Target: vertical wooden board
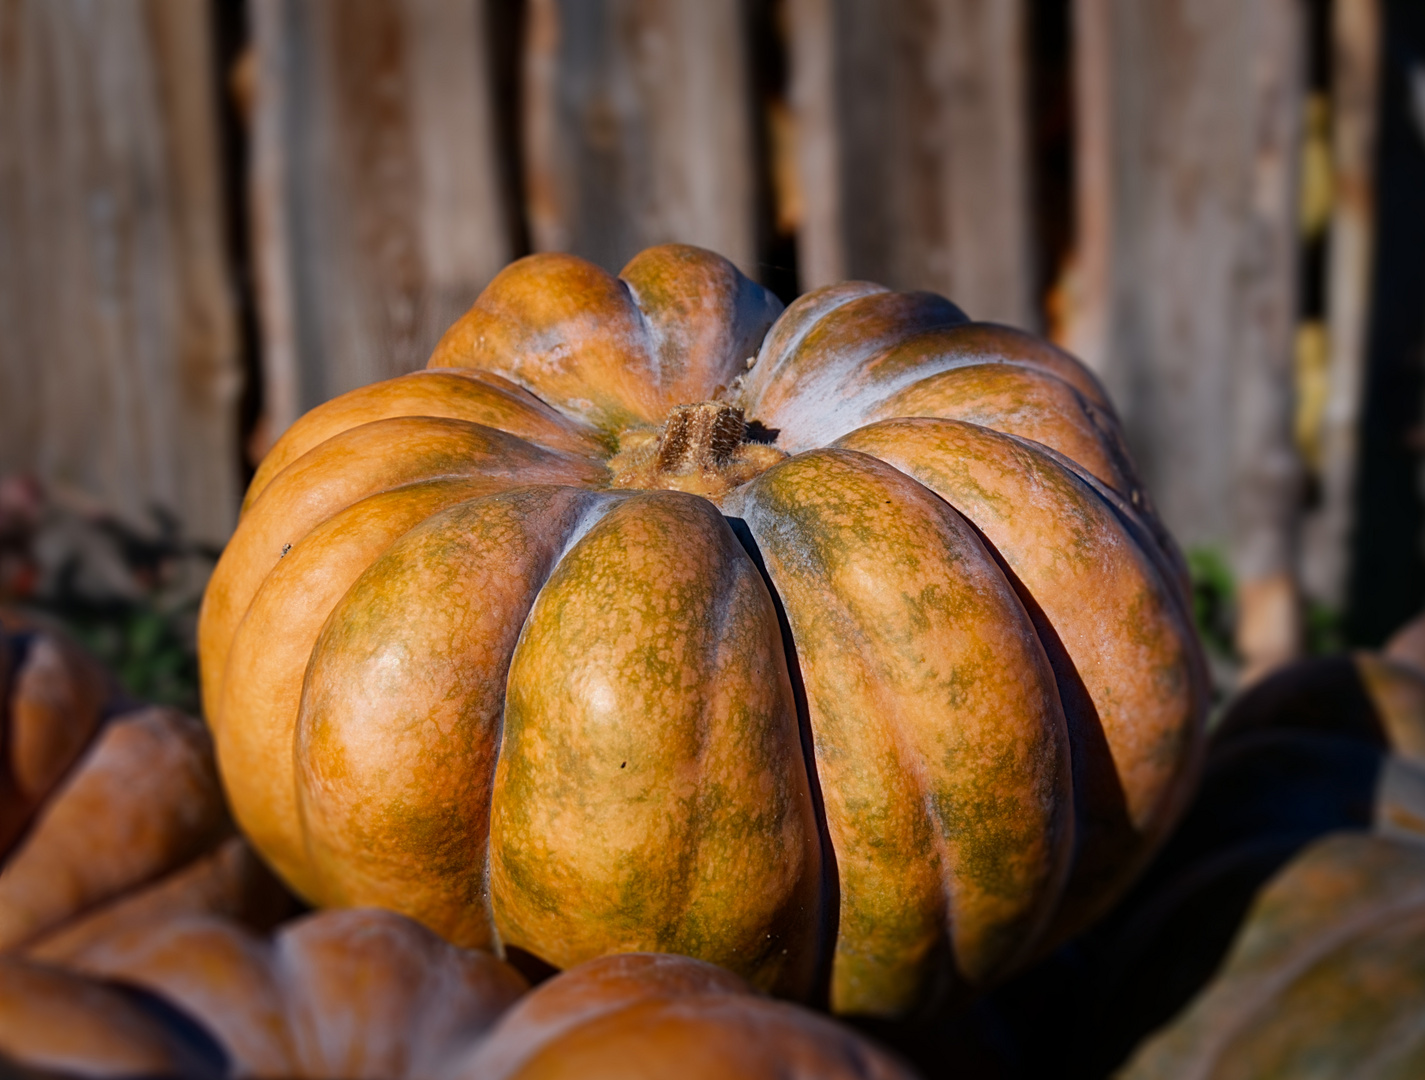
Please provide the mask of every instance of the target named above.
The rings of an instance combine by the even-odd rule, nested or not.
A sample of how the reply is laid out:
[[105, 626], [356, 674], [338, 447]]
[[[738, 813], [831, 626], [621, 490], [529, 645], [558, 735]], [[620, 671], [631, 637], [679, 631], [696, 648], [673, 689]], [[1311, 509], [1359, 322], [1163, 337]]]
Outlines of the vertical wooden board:
[[[1073, 161], [1074, 181], [1074, 244], [1062, 343], [1107, 383], [1123, 381], [1111, 377], [1109, 324], [1114, 290], [1112, 256], [1116, 199], [1114, 147], [1114, 0], [1072, 0]], [[1122, 389], [1113, 385], [1111, 393]]]
[[1169, 0], [1147, 5], [1130, 0], [1077, 0], [1076, 20], [1080, 271], [1086, 272], [1071, 342], [1083, 344], [1120, 408], [1138, 461], [1168, 523], [1185, 543], [1230, 546], [1239, 575], [1253, 580], [1294, 573], [1300, 469], [1291, 442], [1291, 352], [1296, 303], [1295, 183], [1302, 86], [1303, 18], [1299, 0]]
[[950, 296], [974, 317], [1034, 328], [1040, 322], [1033, 291], [1028, 135], [1025, 6], [1015, 0], [791, 0], [791, 89], [805, 210], [798, 241], [804, 288], [852, 277], [875, 280], [897, 288], [927, 288]]
[[304, 410], [347, 389], [421, 367], [441, 334], [514, 253], [497, 153], [484, 0], [253, 0], [251, 11], [258, 69], [251, 188], [269, 439], [273, 439]]
[[[1239, 240], [1241, 261], [1234, 282], [1238, 335], [1234, 350], [1238, 360], [1232, 379], [1233, 557], [1238, 576], [1246, 582], [1277, 578], [1297, 582], [1303, 470], [1293, 433], [1295, 396], [1293, 356], [1299, 304], [1299, 240], [1297, 203], [1303, 129], [1306, 31], [1304, 0], [1258, 0], [1246, 28], [1250, 40], [1248, 101], [1253, 102], [1247, 178], [1248, 194]], [[1277, 638], [1267, 650], [1281, 653], [1271, 659], [1288, 660], [1300, 647], [1290, 608]]]
[[1374, 175], [1380, 68], [1381, 0], [1333, 0], [1331, 29], [1333, 196], [1327, 267], [1328, 372], [1329, 392], [1322, 425], [1321, 504], [1303, 520], [1302, 583], [1308, 593], [1338, 610], [1344, 605], [1364, 376], [1374, 234]]
[[6, 0], [0, 7], [0, 471], [31, 470], [45, 481], [79, 489], [141, 525], [154, 505], [178, 515], [191, 536], [220, 543], [230, 530], [237, 506], [235, 399], [238, 388], [234, 322], [223, 236], [210, 27], [207, 7], [178, 0], [114, 0], [101, 4], [56, 0]]
[[692, 243], [720, 252], [750, 276], [757, 278], [753, 108], [743, 0], [529, 0], [523, 76], [526, 205], [533, 247], [543, 251], [571, 251], [615, 271], [642, 248], [664, 242]]

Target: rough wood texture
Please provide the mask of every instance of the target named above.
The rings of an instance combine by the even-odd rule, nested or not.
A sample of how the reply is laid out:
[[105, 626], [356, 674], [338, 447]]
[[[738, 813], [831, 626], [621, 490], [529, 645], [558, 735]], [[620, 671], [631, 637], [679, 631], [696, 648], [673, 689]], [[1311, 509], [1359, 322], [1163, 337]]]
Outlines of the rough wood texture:
[[[1187, 545], [1210, 543], [1230, 547], [1239, 577], [1252, 581], [1294, 576], [1300, 467], [1291, 441], [1291, 357], [1296, 304], [1295, 175], [1300, 124], [1303, 30], [1299, 0], [1171, 0], [1145, 5], [1132, 0], [1078, 0], [1080, 267], [1078, 326], [1069, 336], [1105, 380], [1124, 417], [1130, 441], [1167, 522]], [[1290, 618], [1272, 648], [1289, 653], [1296, 646]]]
[[642, 248], [665, 242], [691, 243], [720, 252], [750, 276], [757, 277], [753, 114], [744, 11], [740, 0], [669, 0], [658, 5], [629, 0], [529, 0], [524, 60], [525, 195], [532, 242], [537, 251], [571, 251], [615, 272]]
[[30, 470], [47, 482], [80, 488], [130, 519], [144, 520], [154, 504], [176, 514], [197, 538], [221, 542], [231, 527], [238, 503], [234, 398], [239, 386], [223, 221], [208, 8], [185, 0], [5, 0], [0, 5], [0, 400], [6, 404], [0, 430], [0, 472]]
[[1344, 604], [1357, 460], [1357, 434], [1361, 413], [1374, 246], [1374, 180], [1380, 60], [1380, 0], [1334, 0], [1332, 11], [1332, 126], [1334, 189], [1327, 275], [1329, 339], [1329, 392], [1322, 425], [1321, 506], [1303, 521], [1303, 577], [1306, 591], [1338, 609]]
[[513, 254], [497, 155], [484, 0], [251, 0], [258, 73], [253, 134], [252, 198], [269, 438], [274, 440], [301, 412], [338, 393], [423, 366], [439, 336]]
[[805, 212], [798, 240], [803, 289], [849, 278], [866, 278], [897, 288], [926, 288], [946, 294], [974, 317], [1032, 328], [1039, 322], [1033, 294], [1027, 137], [1025, 18], [1023, 0], [791, 0], [789, 5], [792, 93]]

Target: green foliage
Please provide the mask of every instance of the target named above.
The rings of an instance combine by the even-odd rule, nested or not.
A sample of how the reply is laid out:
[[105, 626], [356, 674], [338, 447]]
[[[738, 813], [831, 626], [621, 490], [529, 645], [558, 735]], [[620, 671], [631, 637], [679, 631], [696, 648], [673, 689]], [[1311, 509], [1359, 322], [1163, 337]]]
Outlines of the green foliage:
[[69, 493], [48, 491], [30, 477], [0, 477], [0, 602], [61, 626], [115, 674], [125, 691], [138, 701], [168, 704], [195, 713], [199, 705], [195, 623], [202, 593], [218, 552], [186, 537], [177, 519], [155, 506], [145, 520], [124, 519]]
[[[1235, 658], [1234, 631], [1236, 616], [1236, 590], [1235, 577], [1223, 553], [1215, 547], [1201, 546], [1188, 550], [1187, 556], [1193, 592], [1194, 616], [1198, 632], [1210, 653], [1224, 661]], [[1338, 654], [1347, 649], [1343, 617], [1339, 611], [1318, 601], [1307, 599], [1303, 615], [1304, 650], [1310, 656]]]
[[1307, 600], [1304, 616], [1304, 643], [1307, 654], [1312, 656], [1337, 654], [1346, 651], [1348, 647], [1343, 616], [1340, 611], [1314, 600]]
[[68, 603], [41, 603], [35, 607], [61, 622], [85, 648], [115, 674], [126, 692], [139, 700], [174, 706], [194, 714], [199, 708], [197, 659], [193, 633], [196, 605], [188, 603], [169, 611], [151, 596], [132, 601], [93, 602], [70, 598]]
[[1235, 654], [1233, 641], [1236, 612], [1236, 589], [1234, 575], [1224, 555], [1215, 547], [1200, 546], [1190, 549], [1186, 555], [1192, 585], [1194, 616], [1198, 632], [1209, 652], [1223, 659], [1232, 659]]

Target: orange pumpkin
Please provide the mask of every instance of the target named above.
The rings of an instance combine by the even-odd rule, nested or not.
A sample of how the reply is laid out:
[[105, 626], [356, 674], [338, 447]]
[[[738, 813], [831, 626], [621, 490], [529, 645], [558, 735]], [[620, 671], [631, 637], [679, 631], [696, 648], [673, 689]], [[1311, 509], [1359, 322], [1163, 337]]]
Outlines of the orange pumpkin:
[[528, 987], [523, 976], [486, 952], [457, 949], [408, 919], [381, 910], [352, 910], [314, 914], [283, 925], [269, 940], [228, 919], [205, 914], [133, 925], [73, 950], [60, 965], [67, 973], [136, 987], [171, 1005], [209, 1034], [227, 1058], [229, 1075], [318, 1080], [389, 1080], [441, 1076]]
[[715, 254], [669, 245], [641, 253], [616, 277], [570, 255], [531, 256], [504, 270], [442, 340], [428, 370], [364, 388], [315, 409], [284, 434], [255, 476], [241, 521], [207, 589], [199, 630], [204, 699], [228, 796], [245, 834], [292, 886], [317, 905], [392, 907], [464, 945], [525, 950], [562, 969], [606, 953], [658, 949], [708, 959], [784, 995], [823, 996], [839, 1011], [893, 1014], [992, 982], [1101, 910], [1121, 891], [1173, 822], [1193, 782], [1207, 697], [1203, 665], [1184, 603], [1180, 561], [1133, 476], [1112, 411], [1093, 376], [1069, 356], [1018, 331], [969, 322], [948, 300], [857, 283], [813, 291], [787, 309]]
[[526, 996], [523, 977], [487, 953], [457, 949], [401, 915], [370, 909], [322, 913], [294, 921], [267, 941], [227, 921], [204, 916], [132, 929], [76, 954], [63, 969], [0, 958], [0, 1053], [31, 1065], [64, 1069], [77, 1075], [242, 1076], [321, 1080], [532, 1080], [539, 1077], [825, 1078], [829, 1080], [901, 1080], [911, 1073], [853, 1032], [808, 1010], [763, 998], [727, 971], [686, 957], [642, 954], [602, 958], [560, 975]]
[[47, 797], [82, 753], [97, 729], [117, 689], [100, 665], [61, 634], [35, 627], [10, 612], [0, 611], [0, 745], [5, 749], [0, 765], [0, 859], [13, 847]]
[[0, 772], [0, 839], [0, 865], [0, 952], [42, 959], [61, 958], [88, 941], [136, 922], [194, 912], [222, 913], [266, 926], [289, 913], [293, 901], [237, 835], [222, 798], [211, 740], [200, 722], [167, 707], [141, 708], [104, 716], [114, 705], [112, 685], [97, 663], [54, 631], [19, 626], [8, 613], [0, 612], [0, 658], [8, 651], [16, 666], [8, 694], [0, 694], [0, 748], [7, 750], [8, 772]]
[[755, 995], [743, 981], [712, 965], [676, 955], [632, 954], [598, 958], [548, 981], [516, 1003], [481, 1042], [452, 1062], [445, 1080], [599, 1080], [655, 1080], [672, 1076], [693, 1080], [907, 1080], [913, 1075], [905, 1066], [847, 1028], [803, 1008]]

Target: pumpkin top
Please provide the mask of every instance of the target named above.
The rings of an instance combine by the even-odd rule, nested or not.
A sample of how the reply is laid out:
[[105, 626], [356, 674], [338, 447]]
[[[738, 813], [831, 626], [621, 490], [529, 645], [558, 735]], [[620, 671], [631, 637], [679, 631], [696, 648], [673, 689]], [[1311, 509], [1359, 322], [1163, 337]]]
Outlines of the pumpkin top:
[[634, 257], [617, 277], [574, 255], [544, 254], [526, 257], [504, 269], [438, 343], [428, 367], [482, 368], [534, 388], [545, 401], [610, 433], [641, 424], [659, 424], [674, 406], [718, 398], [734, 383], [783, 309], [776, 297], [744, 276], [725, 258], [692, 246], [671, 244], [651, 248]]

